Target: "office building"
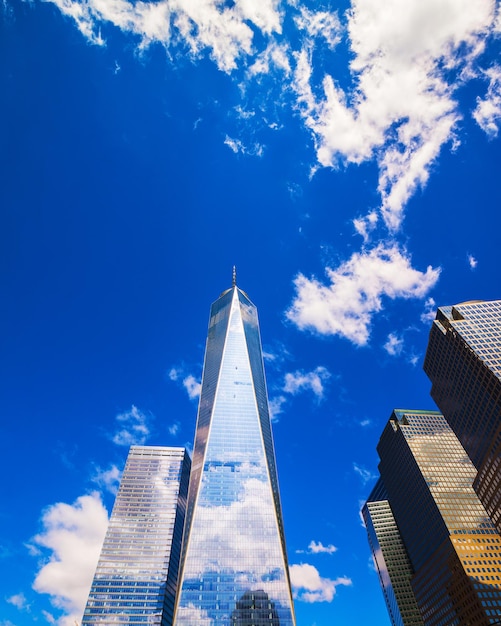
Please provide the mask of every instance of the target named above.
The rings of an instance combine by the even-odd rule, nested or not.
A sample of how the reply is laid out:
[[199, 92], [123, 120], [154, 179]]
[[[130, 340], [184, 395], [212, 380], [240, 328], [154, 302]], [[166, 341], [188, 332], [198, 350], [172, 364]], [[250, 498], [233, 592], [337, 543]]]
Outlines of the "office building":
[[293, 626], [295, 622], [288, 567], [260, 338], [257, 311], [247, 295], [236, 286], [234, 279], [232, 288], [224, 292], [211, 308], [191, 474], [178, 596], [174, 625], [179, 626], [279, 626]]
[[420, 626], [424, 625], [411, 585], [411, 580], [414, 573], [394, 517], [383, 482], [379, 479], [362, 510], [363, 517], [375, 568], [377, 572], [392, 626]]
[[501, 301], [474, 301], [451, 306], [439, 308], [431, 330], [424, 366], [425, 371], [432, 383], [431, 395], [465, 449], [477, 470], [474, 487], [491, 518], [501, 533]]
[[82, 626], [136, 624], [155, 626], [170, 626], [172, 622], [190, 469], [190, 460], [186, 451], [180, 448], [132, 446], [129, 453], [82, 621]]
[[[477, 471], [442, 414], [432, 411], [395, 410], [384, 430], [377, 448], [381, 460], [379, 468], [384, 489], [381, 501], [388, 502], [412, 570], [411, 586], [425, 626], [486, 626], [501, 621], [501, 538], [472, 487]], [[373, 524], [368, 533], [374, 532], [382, 543], [381, 531]], [[388, 569], [393, 555], [386, 549], [385, 557]], [[399, 550], [397, 558], [402, 558]]]

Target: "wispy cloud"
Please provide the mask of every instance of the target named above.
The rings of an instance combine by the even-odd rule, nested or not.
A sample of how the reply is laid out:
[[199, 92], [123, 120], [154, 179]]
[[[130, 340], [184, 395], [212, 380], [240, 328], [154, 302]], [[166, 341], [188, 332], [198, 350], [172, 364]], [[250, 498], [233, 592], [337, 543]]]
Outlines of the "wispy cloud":
[[289, 372], [284, 375], [284, 381], [279, 393], [271, 398], [269, 405], [272, 420], [276, 421], [283, 410], [290, 396], [295, 396], [306, 391], [312, 392], [318, 402], [324, 398], [325, 384], [331, 377], [330, 373], [324, 366], [318, 366], [313, 370], [308, 372], [303, 370], [298, 370], [294, 372]]
[[56, 622], [56, 620], [52, 614], [45, 610], [42, 610], [42, 614], [46, 621], [50, 624], [55, 624]]
[[63, 611], [65, 615], [56, 622], [61, 626], [69, 626], [81, 618], [85, 605], [108, 523], [108, 515], [98, 493], [78, 497], [74, 504], [57, 503], [47, 508], [42, 517], [43, 531], [31, 540], [44, 552], [48, 552], [48, 561], [43, 564], [36, 576], [33, 587], [38, 593], [49, 594], [52, 605]]
[[224, 143], [226, 145], [236, 154], [240, 153], [246, 155], [257, 156], [259, 157], [263, 155], [264, 151], [264, 146], [258, 143], [256, 143], [251, 146], [247, 146], [239, 139], [235, 139], [231, 138], [227, 135], [225, 138]]
[[285, 376], [283, 391], [288, 394], [295, 395], [301, 392], [309, 390], [315, 395], [317, 399], [321, 400], [324, 395], [324, 384], [331, 376], [329, 371], [324, 366], [319, 366], [314, 370], [309, 372], [299, 371], [288, 373]]
[[179, 432], [180, 428], [180, 423], [178, 422], [176, 422], [174, 423], [168, 427], [168, 433], [174, 436]]
[[92, 482], [93, 482], [113, 495], [117, 494], [122, 472], [116, 465], [112, 464], [106, 470], [96, 465], [94, 474], [91, 478]]
[[361, 479], [364, 485], [378, 477], [377, 475], [369, 470], [361, 466], [356, 463], [353, 463], [353, 468], [355, 472]]
[[293, 19], [299, 31], [303, 31], [311, 39], [320, 38], [327, 44], [328, 48], [333, 49], [341, 42], [343, 29], [337, 12], [317, 11], [312, 11], [301, 5], [299, 8], [300, 13]]
[[271, 419], [274, 422], [278, 421], [280, 414], [283, 412], [287, 399], [284, 395], [279, 395], [271, 398], [269, 402], [269, 407]]
[[21, 592], [6, 598], [6, 602], [14, 606], [18, 609], [22, 611], [28, 611], [30, 608], [25, 595], [23, 592]]
[[184, 367], [181, 366], [177, 367], [172, 367], [168, 374], [170, 380], [181, 383], [181, 384], [186, 391], [191, 401], [192, 400], [198, 400], [201, 392], [201, 384], [197, 378], [191, 374], [186, 374]]
[[341, 585], [349, 587], [352, 583], [351, 579], [344, 577], [339, 577], [333, 580], [328, 578], [321, 577], [317, 569], [313, 566], [309, 564], [290, 565], [291, 584], [294, 590], [294, 598], [299, 601], [310, 603], [325, 602], [332, 602], [335, 596], [336, 588]]
[[201, 391], [201, 384], [193, 375], [189, 375], [183, 379], [183, 385], [187, 392], [190, 399], [195, 400], [199, 398]]
[[400, 337], [395, 333], [390, 333], [387, 338], [387, 340], [383, 346], [385, 350], [389, 355], [394, 356], [398, 356], [402, 353], [404, 346], [404, 341], [402, 337]]
[[149, 423], [152, 417], [141, 411], [133, 404], [130, 410], [116, 415], [116, 420], [118, 428], [112, 436], [112, 441], [116, 444], [121, 446], [142, 445], [146, 442], [150, 434], [150, 428]]
[[378, 222], [378, 216], [376, 211], [370, 211], [366, 216], [355, 218], [353, 221], [354, 228], [357, 233], [362, 236], [364, 243], [368, 243], [370, 238], [370, 234], [374, 231]]
[[473, 114], [474, 118], [481, 128], [492, 138], [497, 137], [501, 120], [501, 66], [496, 64], [484, 72], [489, 82], [486, 96], [477, 98], [477, 106]]
[[429, 325], [429, 323], [433, 321], [436, 317], [437, 305], [434, 299], [431, 297], [426, 300], [425, 305], [424, 311], [420, 317], [422, 323]]
[[316, 554], [324, 553], [327, 554], [332, 554], [336, 552], [338, 548], [331, 544], [324, 546], [321, 541], [317, 542], [312, 540], [308, 546], [308, 550], [296, 550], [296, 553], [301, 554], [301, 553]]
[[337, 335], [347, 338], [359, 347], [368, 343], [372, 316], [383, 308], [382, 298], [423, 298], [436, 283], [441, 270], [428, 267], [424, 273], [413, 268], [408, 254], [394, 245], [388, 246], [381, 244], [371, 250], [353, 254], [351, 258], [335, 269], [325, 268], [330, 283], [325, 284], [315, 279], [299, 274], [295, 279], [296, 296], [285, 316], [301, 330], [310, 330], [323, 335]]
[[154, 42], [162, 43], [165, 48], [182, 46], [195, 60], [208, 53], [221, 71], [228, 72], [234, 70], [241, 59], [252, 54], [254, 29], [265, 36], [281, 32], [281, 18], [276, 0], [265, 0], [258, 3], [245, 1], [226, 6], [223, 11], [218, 0], [206, 0], [200, 2], [161, 0], [155, 3], [135, 2], [124, 0], [105, 3], [95, 0], [52, 0], [64, 14], [73, 19], [84, 36], [94, 43], [101, 45], [105, 42], [101, 35], [101, 24], [108, 22], [138, 38], [140, 49], [144, 49]]
[[471, 269], [473, 270], [477, 267], [478, 263], [477, 259], [472, 255], [470, 253], [468, 256], [468, 263]]
[[[496, 4], [490, 0], [389, 0], [383, 6], [370, 0], [352, 0], [350, 9], [341, 15], [337, 11], [311, 10], [300, 3], [269, 0], [222, 3], [218, 0], [161, 0], [154, 2], [83, 0], [50, 0], [66, 16], [74, 21], [81, 32], [92, 43], [104, 46], [103, 25], [112, 25], [134, 38], [140, 51], [155, 43], [161, 43], [174, 64], [178, 54], [196, 60], [209, 57], [222, 72], [233, 75], [244, 95], [248, 81], [261, 81], [267, 76], [276, 91], [272, 98], [266, 88], [260, 91], [262, 98], [249, 113], [248, 120], [258, 111], [265, 126], [276, 127], [278, 122], [269, 122], [270, 107], [276, 114], [276, 101], [280, 100], [299, 113], [313, 140], [317, 162], [311, 170], [375, 161], [378, 168], [379, 213], [390, 232], [400, 229], [408, 199], [427, 182], [433, 164], [446, 144], [455, 147], [460, 139], [460, 113], [456, 93], [467, 83], [471, 83], [479, 93], [473, 115], [480, 127], [492, 138], [497, 135], [501, 118], [501, 67], [482, 55], [489, 41], [497, 35]], [[349, 65], [331, 64], [328, 74], [322, 62], [341, 42], [351, 51]], [[247, 148], [240, 138], [227, 136], [225, 142], [235, 153], [262, 154], [262, 145], [258, 142]], [[366, 241], [374, 224], [374, 212], [370, 211], [366, 218], [356, 218], [355, 227]]]
[[283, 365], [283, 363], [291, 359], [291, 355], [289, 351], [283, 343], [279, 342], [275, 342], [272, 346], [266, 346], [263, 350], [263, 357], [265, 361], [274, 367], [281, 368]]

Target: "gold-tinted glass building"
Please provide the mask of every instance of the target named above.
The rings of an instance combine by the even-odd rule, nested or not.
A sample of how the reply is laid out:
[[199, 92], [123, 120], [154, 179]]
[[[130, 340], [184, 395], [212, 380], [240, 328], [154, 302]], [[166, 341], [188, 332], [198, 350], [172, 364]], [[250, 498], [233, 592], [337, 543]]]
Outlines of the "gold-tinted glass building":
[[436, 412], [395, 410], [385, 428], [378, 446], [381, 478], [393, 516], [412, 568], [411, 586], [425, 626], [485, 626], [501, 621], [501, 538], [472, 487], [477, 472], [443, 415]]
[[431, 330], [424, 366], [425, 371], [432, 383], [431, 395], [466, 450], [477, 471], [474, 487], [491, 518], [501, 533], [501, 301], [474, 301], [451, 306], [439, 308]]

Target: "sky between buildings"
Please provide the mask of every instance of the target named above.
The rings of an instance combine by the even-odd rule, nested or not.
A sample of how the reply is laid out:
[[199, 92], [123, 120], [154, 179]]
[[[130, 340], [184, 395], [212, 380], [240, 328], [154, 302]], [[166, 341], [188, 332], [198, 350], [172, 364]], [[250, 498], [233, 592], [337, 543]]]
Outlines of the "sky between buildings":
[[238, 283], [258, 306], [274, 424], [275, 443], [290, 564], [299, 626], [389, 625], [359, 513], [377, 475], [376, 443], [393, 408], [434, 409], [422, 363], [435, 307], [473, 299], [499, 299], [501, 70], [499, 64], [500, 7], [488, 0], [355, 0], [351, 3], [260, 0], [130, 2], [126, 0], [3, 0], [0, 7], [1, 308], [2, 333], [0, 403], [2, 409], [0, 551], [0, 626], [72, 625], [81, 615], [129, 444], [192, 445], [210, 302], [231, 285], [231, 266], [237, 265]]

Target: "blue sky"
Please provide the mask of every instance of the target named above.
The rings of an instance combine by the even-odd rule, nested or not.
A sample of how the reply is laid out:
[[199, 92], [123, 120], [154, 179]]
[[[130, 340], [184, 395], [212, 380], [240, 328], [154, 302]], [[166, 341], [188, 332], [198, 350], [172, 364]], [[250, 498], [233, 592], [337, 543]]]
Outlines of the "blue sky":
[[499, 299], [499, 188], [501, 89], [499, 6], [488, 0], [354, 0], [350, 2], [171, 0], [132, 3], [127, 0], [3, 1], [0, 6], [0, 147], [1, 187], [0, 272], [2, 340], [0, 402], [3, 417], [0, 534], [0, 626], [71, 625], [80, 617], [129, 443], [192, 446], [209, 306], [231, 283], [231, 267], [237, 265], [239, 283], [259, 308], [285, 523], [299, 626], [389, 623], [358, 512], [377, 475], [376, 442], [393, 408], [434, 409], [422, 363], [435, 307], [470, 299]]

